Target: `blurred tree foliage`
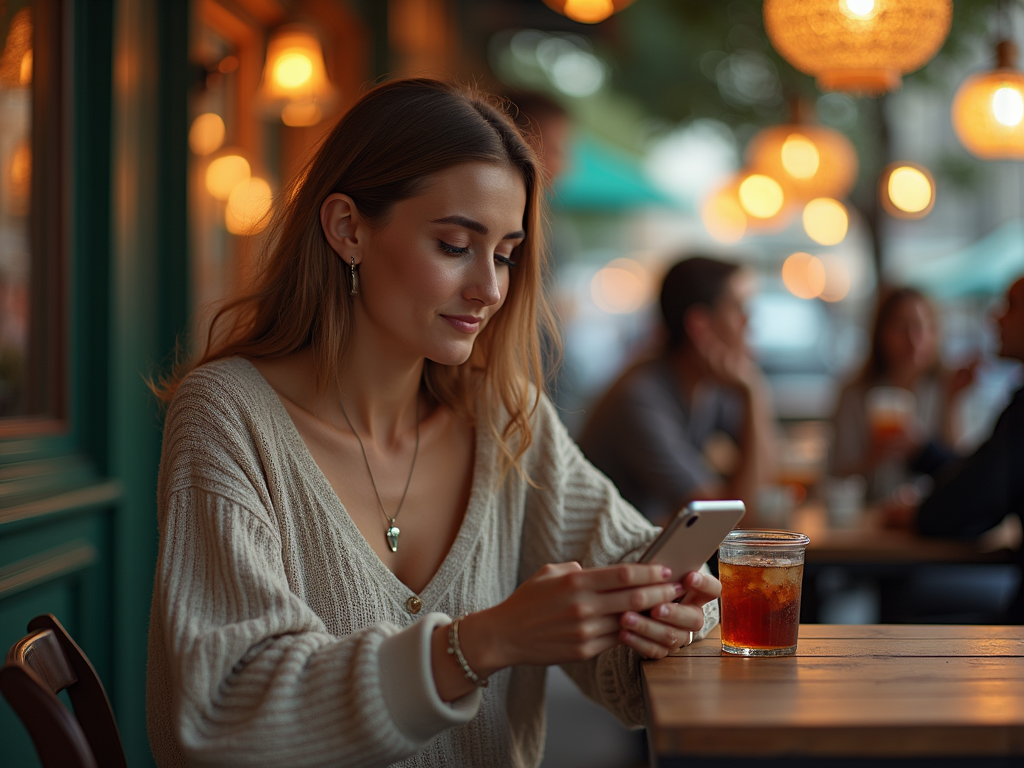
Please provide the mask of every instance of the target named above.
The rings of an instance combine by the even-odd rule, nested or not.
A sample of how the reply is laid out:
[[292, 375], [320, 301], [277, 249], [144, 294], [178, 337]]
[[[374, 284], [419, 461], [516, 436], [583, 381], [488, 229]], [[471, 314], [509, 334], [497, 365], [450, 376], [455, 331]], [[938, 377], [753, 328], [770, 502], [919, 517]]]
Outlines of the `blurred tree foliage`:
[[[819, 97], [813, 78], [798, 72], [776, 53], [769, 42], [763, 26], [762, 3], [757, 0], [638, 0], [633, 6], [594, 30], [597, 44], [605, 46], [616, 67], [613, 80], [615, 87], [639, 100], [649, 112], [672, 122], [708, 117], [736, 126], [749, 123], [760, 125], [782, 122], [789, 118], [788, 98], [795, 96]], [[974, 51], [978, 40], [988, 37], [996, 25], [998, 0], [955, 0], [952, 30], [939, 56], [961, 62]], [[949, 87], [931, 64], [906, 78], [907, 82]]]

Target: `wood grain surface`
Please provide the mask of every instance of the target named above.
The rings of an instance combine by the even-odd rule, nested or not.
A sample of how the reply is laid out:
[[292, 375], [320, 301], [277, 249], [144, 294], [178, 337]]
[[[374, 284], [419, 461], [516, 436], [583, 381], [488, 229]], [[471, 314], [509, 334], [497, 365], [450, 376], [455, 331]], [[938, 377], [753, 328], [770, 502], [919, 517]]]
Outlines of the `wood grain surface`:
[[741, 658], [722, 654], [718, 632], [663, 660], [642, 663], [651, 742], [657, 755], [752, 756], [792, 755], [850, 757], [898, 757], [1024, 755], [1024, 627], [946, 626], [850, 626], [803, 625], [796, 656], [776, 658]]

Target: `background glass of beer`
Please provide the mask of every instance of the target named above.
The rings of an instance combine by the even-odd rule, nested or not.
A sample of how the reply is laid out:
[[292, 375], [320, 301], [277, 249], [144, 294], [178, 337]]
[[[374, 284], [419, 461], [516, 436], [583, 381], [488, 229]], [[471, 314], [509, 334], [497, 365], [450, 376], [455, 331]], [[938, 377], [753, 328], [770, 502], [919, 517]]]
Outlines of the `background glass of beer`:
[[723, 652], [747, 656], [778, 656], [794, 654], [797, 647], [804, 554], [809, 538], [801, 533], [765, 530], [735, 530], [730, 532], [719, 548], [719, 577], [722, 584], [721, 632]]

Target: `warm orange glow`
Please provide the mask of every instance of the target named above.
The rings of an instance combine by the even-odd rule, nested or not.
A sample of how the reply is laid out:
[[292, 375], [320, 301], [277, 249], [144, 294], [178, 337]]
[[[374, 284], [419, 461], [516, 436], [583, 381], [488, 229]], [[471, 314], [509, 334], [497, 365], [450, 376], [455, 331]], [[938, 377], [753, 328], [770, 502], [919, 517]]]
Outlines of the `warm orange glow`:
[[894, 163], [885, 169], [882, 176], [880, 187], [881, 200], [887, 212], [896, 217], [912, 219], [921, 218], [929, 213], [934, 204], [935, 197], [933, 180], [928, 170], [916, 164], [904, 163]]
[[305, 51], [287, 51], [279, 56], [273, 67], [272, 75], [277, 85], [286, 90], [294, 90], [308, 82], [312, 76], [313, 70], [313, 63]]
[[267, 227], [274, 197], [269, 184], [261, 178], [253, 177], [236, 185], [229, 195], [225, 215], [225, 224], [230, 233], [242, 235], [255, 235]]
[[306, 101], [287, 104], [282, 111], [282, 120], [285, 125], [293, 127], [308, 126], [316, 125], [322, 118], [322, 111], [319, 105], [314, 101]]
[[577, 22], [593, 24], [603, 21], [631, 4], [635, 0], [544, 0], [545, 4], [554, 10]]
[[1011, 69], [998, 69], [969, 77], [961, 86], [954, 97], [951, 113], [953, 126], [958, 138], [968, 151], [982, 159], [1024, 159], [1024, 73]]
[[739, 187], [739, 200], [745, 212], [754, 217], [761, 219], [771, 218], [780, 212], [785, 201], [783, 190], [779, 183], [771, 177], [761, 174], [750, 174], [741, 183]]
[[820, 293], [819, 297], [828, 302], [839, 302], [848, 296], [851, 286], [851, 278], [849, 270], [845, 262], [837, 256], [830, 254], [825, 254], [820, 257], [825, 273], [825, 281], [824, 286]]
[[0, 52], [0, 86], [11, 89], [26, 88], [31, 85], [33, 57], [32, 53], [33, 37], [33, 22], [30, 8], [22, 8], [12, 18], [2, 52]]
[[817, 243], [824, 245], [836, 245], [844, 239], [848, 231], [849, 219], [847, 211], [844, 205], [838, 201], [830, 198], [817, 198], [808, 202], [803, 211], [802, 218], [804, 229], [808, 236]]
[[806, 200], [817, 197], [843, 198], [851, 191], [856, 180], [858, 165], [857, 156], [852, 143], [840, 132], [821, 126], [797, 123], [765, 128], [751, 140], [746, 152], [749, 168], [753, 171], [766, 174], [779, 181], [788, 195], [793, 199]]
[[18, 216], [29, 215], [31, 204], [32, 157], [31, 147], [28, 142], [22, 140], [12, 154], [7, 176], [7, 207], [11, 214]]
[[775, 49], [798, 70], [817, 77], [821, 89], [876, 94], [899, 88], [903, 75], [921, 68], [937, 53], [949, 32], [952, 18], [952, 0], [765, 0], [763, 7], [765, 29]]
[[21, 61], [19, 75], [19, 84], [23, 87], [28, 87], [32, 84], [33, 64], [33, 51], [30, 49], [23, 54]]
[[803, 299], [812, 299], [820, 296], [826, 285], [826, 273], [825, 268], [821, 260], [810, 254], [802, 252], [796, 252], [789, 256], [784, 263], [782, 269], [782, 278], [785, 286], [793, 295]]
[[[334, 100], [334, 90], [327, 76], [322, 49], [314, 29], [303, 25], [286, 25], [274, 32], [269, 41], [260, 97], [268, 104], [283, 111], [290, 106], [298, 104], [316, 106], [315, 110], [310, 107], [297, 108], [302, 117], [296, 118], [294, 109], [289, 112], [290, 125], [312, 125], [322, 119], [322, 106]], [[312, 120], [313, 115], [317, 115], [315, 122], [300, 122]]]
[[647, 270], [639, 263], [631, 259], [613, 259], [595, 275], [591, 282], [591, 294], [595, 304], [604, 311], [615, 314], [629, 313], [638, 310], [645, 302], [650, 281]]
[[246, 159], [236, 154], [227, 154], [212, 161], [206, 171], [205, 180], [208, 192], [215, 198], [219, 200], [227, 200], [229, 196], [236, 186], [250, 178], [251, 172], [250, 165]]
[[781, 147], [780, 154], [782, 166], [790, 176], [800, 179], [807, 179], [814, 176], [820, 166], [820, 155], [815, 145], [811, 140], [799, 133], [794, 133], [788, 136]]
[[701, 209], [700, 215], [705, 228], [712, 237], [720, 242], [728, 244], [737, 242], [743, 238], [747, 228], [747, 218], [737, 196], [735, 188], [730, 186], [718, 190], [707, 199]]
[[199, 115], [192, 123], [189, 133], [189, 146], [195, 155], [204, 156], [211, 154], [219, 149], [224, 141], [226, 130], [223, 119], [214, 112]]
[[571, 19], [584, 23], [596, 23], [604, 20], [614, 13], [614, 6], [611, 0], [566, 0], [563, 11]]

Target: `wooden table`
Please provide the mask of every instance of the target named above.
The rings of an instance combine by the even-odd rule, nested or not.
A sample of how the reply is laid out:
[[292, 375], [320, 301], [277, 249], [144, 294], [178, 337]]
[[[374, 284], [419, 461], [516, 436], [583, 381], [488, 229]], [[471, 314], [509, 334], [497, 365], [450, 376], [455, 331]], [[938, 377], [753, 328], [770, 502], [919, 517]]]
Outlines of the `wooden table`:
[[941, 765], [956, 757], [964, 765], [1022, 765], [1024, 753], [1024, 627], [871, 625], [866, 626], [802, 625], [797, 656], [774, 658], [743, 658], [721, 654], [719, 631], [663, 660], [642, 663], [652, 766], [730, 764], [720, 758], [733, 758], [735, 765], [765, 764], [796, 765], [808, 763], [851, 764], [850, 759], [900, 758], [913, 764]]
[[850, 528], [829, 528], [824, 506], [809, 503], [795, 511], [790, 522], [791, 529], [807, 534], [812, 539], [806, 554], [806, 562], [814, 564], [895, 564], [1007, 563], [1012, 560], [1011, 551], [1020, 544], [1020, 525], [1017, 518], [1010, 518], [1002, 525], [977, 540], [966, 540], [924, 537], [912, 532], [884, 528], [877, 510], [867, 510], [862, 514], [858, 525]]

